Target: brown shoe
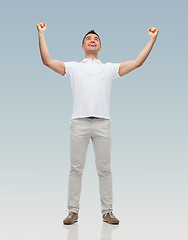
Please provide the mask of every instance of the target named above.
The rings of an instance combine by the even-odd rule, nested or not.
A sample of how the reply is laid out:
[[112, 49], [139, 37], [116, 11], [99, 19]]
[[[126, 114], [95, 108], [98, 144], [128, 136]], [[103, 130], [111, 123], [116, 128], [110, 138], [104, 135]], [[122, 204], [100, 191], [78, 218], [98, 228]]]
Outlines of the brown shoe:
[[63, 222], [66, 226], [67, 225], [73, 224], [78, 221], [78, 214], [74, 212], [69, 212], [68, 216], [63, 220]]
[[119, 220], [114, 216], [112, 212], [108, 212], [104, 214], [103, 217], [103, 221], [108, 223], [111, 224], [119, 224]]

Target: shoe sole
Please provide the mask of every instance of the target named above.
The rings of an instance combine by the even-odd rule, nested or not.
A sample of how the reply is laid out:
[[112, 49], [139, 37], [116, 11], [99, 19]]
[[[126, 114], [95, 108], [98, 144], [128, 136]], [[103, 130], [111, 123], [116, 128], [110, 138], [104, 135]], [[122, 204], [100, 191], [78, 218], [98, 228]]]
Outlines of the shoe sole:
[[62, 223], [65, 225], [71, 225], [79, 221], [77, 219], [75, 222], [71, 223]]
[[111, 223], [106, 220], [103, 220], [103, 222], [105, 222], [109, 224], [118, 225], [120, 223]]

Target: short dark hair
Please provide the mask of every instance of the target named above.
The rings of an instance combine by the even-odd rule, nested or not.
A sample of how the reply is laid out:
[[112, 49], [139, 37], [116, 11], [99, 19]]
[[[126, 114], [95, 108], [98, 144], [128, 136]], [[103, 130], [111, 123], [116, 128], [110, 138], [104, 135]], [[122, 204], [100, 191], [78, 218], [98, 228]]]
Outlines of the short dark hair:
[[95, 34], [99, 37], [100, 43], [101, 46], [101, 41], [99, 35], [93, 30], [91, 30], [87, 33], [86, 34], [83, 39], [82, 44], [84, 44], [84, 40], [87, 35], [93, 33], [91, 34]]

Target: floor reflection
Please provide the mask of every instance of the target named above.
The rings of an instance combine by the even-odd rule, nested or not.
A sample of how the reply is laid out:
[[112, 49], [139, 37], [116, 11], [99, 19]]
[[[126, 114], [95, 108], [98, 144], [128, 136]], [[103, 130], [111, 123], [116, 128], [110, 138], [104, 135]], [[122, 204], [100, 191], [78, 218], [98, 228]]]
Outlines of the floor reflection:
[[79, 239], [78, 226], [78, 222], [75, 223], [71, 225], [64, 225], [63, 223], [64, 228], [68, 230], [67, 236], [67, 240], [77, 240]]
[[[102, 225], [101, 231], [101, 235], [100, 240], [112, 240], [112, 233], [115, 229], [119, 228], [119, 225], [108, 224], [108, 223], [103, 222]], [[67, 236], [67, 240], [77, 240], [79, 239], [78, 226], [78, 222], [77, 222], [72, 225], [64, 225], [63, 223], [64, 228], [67, 230], [68, 230]]]
[[112, 233], [115, 229], [119, 228], [119, 225], [108, 224], [108, 223], [103, 222], [101, 232], [101, 236], [100, 240], [112, 240]]

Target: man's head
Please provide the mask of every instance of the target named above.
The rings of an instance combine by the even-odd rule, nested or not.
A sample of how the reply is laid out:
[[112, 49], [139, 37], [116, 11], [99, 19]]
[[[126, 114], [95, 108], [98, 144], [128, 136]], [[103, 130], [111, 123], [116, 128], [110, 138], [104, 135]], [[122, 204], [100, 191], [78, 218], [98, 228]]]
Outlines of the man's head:
[[101, 50], [101, 41], [99, 35], [93, 30], [89, 31], [84, 37], [82, 43], [82, 48], [85, 52], [87, 56], [87, 54], [92, 54], [97, 55], [100, 50]]

